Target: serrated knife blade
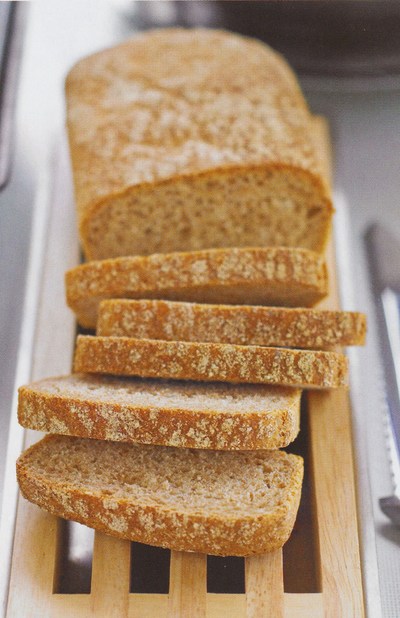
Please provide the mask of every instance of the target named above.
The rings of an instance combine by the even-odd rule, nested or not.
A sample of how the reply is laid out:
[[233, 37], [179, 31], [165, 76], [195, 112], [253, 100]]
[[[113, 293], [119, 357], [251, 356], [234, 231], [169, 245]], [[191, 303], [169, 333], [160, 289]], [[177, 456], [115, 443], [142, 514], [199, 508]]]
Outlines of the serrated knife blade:
[[384, 372], [386, 397], [389, 416], [387, 445], [394, 483], [394, 495], [380, 498], [379, 502], [381, 510], [396, 524], [400, 526], [400, 242], [380, 224], [376, 223], [369, 228], [365, 236], [370, 270], [372, 287], [377, 317], [380, 348]]

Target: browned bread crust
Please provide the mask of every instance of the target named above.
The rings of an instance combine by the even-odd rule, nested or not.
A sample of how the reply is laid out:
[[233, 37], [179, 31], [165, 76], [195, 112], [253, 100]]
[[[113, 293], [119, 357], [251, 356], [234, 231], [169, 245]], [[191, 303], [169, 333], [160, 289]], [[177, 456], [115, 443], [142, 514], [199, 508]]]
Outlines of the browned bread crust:
[[326, 265], [322, 257], [314, 252], [305, 249], [276, 247], [262, 248], [246, 248], [214, 249], [184, 253], [156, 254], [149, 256], [135, 256], [90, 262], [71, 269], [66, 274], [66, 287], [67, 303], [75, 312], [81, 325], [90, 328], [95, 328], [99, 301], [109, 298], [156, 298], [217, 303], [295, 306], [311, 306], [326, 296], [328, 286]]
[[103, 301], [100, 305], [96, 333], [102, 336], [115, 336], [182, 341], [197, 341], [246, 345], [258, 345], [318, 349], [328, 349], [334, 346], [364, 345], [365, 341], [366, 325], [366, 316], [360, 313], [309, 309], [231, 305], [215, 305], [157, 300], [130, 300], [119, 299]]
[[196, 250], [211, 247], [270, 245], [300, 246], [321, 251], [327, 240], [333, 210], [326, 179], [315, 149], [312, 119], [293, 73], [283, 58], [262, 43], [222, 31], [199, 29], [190, 30], [166, 29], [142, 34], [113, 48], [97, 53], [78, 62], [69, 73], [66, 84], [67, 122], [81, 237], [86, 257], [92, 259], [147, 253]]
[[114, 536], [182, 551], [191, 551], [220, 555], [234, 555], [245, 556], [269, 552], [283, 545], [291, 533], [299, 503], [303, 472], [303, 463], [300, 457], [279, 451], [234, 452], [190, 450], [99, 441], [53, 435], [45, 438], [22, 454], [17, 463], [17, 478], [24, 497], [55, 515], [74, 520]]
[[120, 337], [78, 336], [74, 362], [74, 371], [117, 375], [165, 378], [183, 380], [230, 382], [235, 383], [258, 383], [293, 386], [300, 388], [327, 388], [347, 386], [347, 357], [337, 352], [300, 350], [267, 347], [197, 342], [181, 342]]
[[75, 374], [67, 376], [48, 378], [19, 388], [18, 417], [21, 426], [44, 432], [107, 440], [165, 445], [186, 448], [233, 450], [277, 449], [286, 446], [296, 438], [299, 428], [301, 390], [292, 388], [260, 385], [242, 385], [199, 383], [153, 380], [115, 378], [110, 376]]

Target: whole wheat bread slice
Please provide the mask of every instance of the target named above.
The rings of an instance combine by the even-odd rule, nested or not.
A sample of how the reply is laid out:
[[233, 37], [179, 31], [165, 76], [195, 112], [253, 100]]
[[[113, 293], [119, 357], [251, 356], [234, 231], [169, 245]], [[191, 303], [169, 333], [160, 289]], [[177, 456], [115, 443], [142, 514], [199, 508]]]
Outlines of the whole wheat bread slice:
[[106, 440], [154, 444], [187, 448], [234, 450], [274, 449], [286, 446], [295, 439], [299, 430], [300, 404], [301, 391], [297, 389], [259, 385], [244, 385], [174, 382], [77, 374], [48, 378], [19, 388], [18, 417], [21, 426], [45, 432]]
[[80, 60], [69, 73], [66, 84], [67, 120], [81, 239], [87, 259], [99, 259], [124, 255], [196, 250], [210, 247], [287, 245], [322, 250], [328, 236], [333, 209], [326, 180], [314, 143], [313, 122], [293, 72], [281, 56], [262, 43], [226, 32], [202, 29], [164, 29], [142, 34], [115, 47]]
[[100, 305], [96, 333], [101, 336], [115, 336], [182, 341], [201, 341], [206, 342], [318, 349], [328, 349], [335, 346], [363, 345], [365, 341], [366, 323], [365, 315], [355, 312], [333, 311], [324, 310], [233, 305], [216, 305], [155, 300], [130, 300], [119, 299], [103, 301]]
[[271, 247], [267, 248], [246, 248], [214, 249], [184, 253], [156, 254], [149, 256], [136, 256], [89, 262], [66, 272], [66, 288], [67, 302], [76, 314], [81, 326], [95, 329], [99, 302], [108, 298], [157, 298], [174, 300], [257, 305], [311, 306], [327, 295], [327, 271], [323, 258], [311, 250], [294, 248]]
[[45, 438], [22, 454], [17, 463], [17, 478], [24, 497], [55, 515], [74, 520], [114, 536], [177, 550], [201, 552], [210, 554], [247, 556], [271, 551], [283, 545], [291, 533], [299, 503], [303, 472], [303, 463], [300, 457], [279, 451], [236, 452], [191, 450], [100, 441], [53, 435]]
[[74, 363], [74, 371], [79, 372], [203, 381], [210, 381], [240, 383], [259, 383], [306, 388], [333, 388], [347, 385], [347, 359], [345, 355], [329, 351], [316, 351], [198, 342], [183, 342], [115, 337], [85, 336], [80, 335], [77, 339]]

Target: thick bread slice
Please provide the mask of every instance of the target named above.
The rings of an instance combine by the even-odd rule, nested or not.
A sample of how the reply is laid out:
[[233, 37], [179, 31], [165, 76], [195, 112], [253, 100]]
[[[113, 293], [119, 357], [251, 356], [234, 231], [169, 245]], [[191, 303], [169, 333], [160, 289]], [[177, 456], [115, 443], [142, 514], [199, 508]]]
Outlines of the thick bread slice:
[[258, 345], [300, 348], [325, 349], [335, 346], [363, 345], [365, 341], [366, 317], [362, 313], [350, 312], [291, 308], [230, 305], [215, 305], [154, 300], [118, 300], [105, 300], [100, 304], [96, 334], [103, 336], [123, 336], [140, 338], [185, 341], [198, 341], [247, 345]]
[[25, 498], [56, 515], [76, 521], [115, 536], [181, 551], [192, 551], [220, 555], [235, 555], [244, 556], [271, 551], [283, 545], [291, 533], [299, 503], [303, 472], [303, 462], [300, 457], [279, 451], [236, 452], [191, 450], [108, 442], [53, 435], [45, 438], [22, 454], [17, 463], [17, 476], [21, 491]]
[[281, 248], [248, 248], [214, 249], [184, 253], [160, 254], [126, 257], [86, 263], [66, 272], [66, 287], [67, 303], [75, 312], [81, 325], [90, 328], [95, 328], [99, 301], [109, 298], [160, 298], [164, 299], [220, 303], [296, 306], [311, 306], [327, 294], [327, 274], [325, 262], [318, 254], [305, 249]]
[[84, 336], [80, 335], [77, 339], [74, 363], [74, 371], [118, 375], [165, 378], [183, 380], [228, 382], [237, 383], [258, 383], [293, 386], [300, 388], [327, 388], [347, 386], [347, 357], [337, 352], [299, 350], [280, 348], [197, 342], [182, 342], [114, 337]]
[[211, 247], [270, 245], [300, 246], [321, 251], [329, 233], [332, 209], [326, 178], [319, 162], [313, 139], [313, 122], [294, 75], [282, 57], [262, 43], [225, 32], [201, 29], [189, 30], [167, 29], [148, 32], [124, 43], [81, 60], [71, 69], [66, 82], [67, 120], [81, 238], [87, 259], [100, 259], [125, 255], [196, 250]]
[[19, 388], [18, 419], [22, 426], [39, 431], [99, 439], [192, 448], [235, 450], [274, 449], [284, 447], [294, 440], [299, 430], [300, 404], [301, 391], [297, 389], [262, 385], [242, 385], [175, 382], [77, 374], [46, 379]]

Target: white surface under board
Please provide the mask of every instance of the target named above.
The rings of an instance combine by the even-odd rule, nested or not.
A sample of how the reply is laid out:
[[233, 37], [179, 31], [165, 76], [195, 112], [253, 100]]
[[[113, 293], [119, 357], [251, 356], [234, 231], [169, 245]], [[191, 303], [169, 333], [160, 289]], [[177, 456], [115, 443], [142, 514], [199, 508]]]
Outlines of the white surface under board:
[[[384, 430], [382, 418], [382, 391], [380, 387], [376, 329], [373, 320], [373, 309], [367, 283], [367, 273], [362, 237], [369, 223], [378, 218], [400, 237], [400, 92], [394, 88], [384, 91], [374, 88], [349, 93], [342, 89], [326, 91], [318, 82], [306, 83], [306, 94], [312, 110], [327, 117], [331, 125], [334, 140], [335, 188], [347, 204], [350, 225], [351, 287], [344, 287], [344, 308], [363, 310], [369, 314], [369, 342], [366, 348], [355, 353], [355, 362], [361, 369], [355, 387], [358, 400], [365, 407], [366, 441], [374, 514], [384, 618], [400, 617], [400, 531], [393, 528], [378, 509], [377, 498], [391, 491], [389, 470], [384, 447]], [[46, 165], [55, 137], [62, 133], [64, 121], [63, 83], [66, 70], [81, 56], [119, 40], [126, 32], [126, 26], [119, 16], [119, 4], [103, 1], [52, 1], [36, 0], [30, 7], [17, 114], [17, 141], [12, 182], [0, 196], [0, 323], [1, 340], [0, 369], [0, 454], [5, 451], [20, 330], [21, 311], [28, 252], [31, 213], [39, 178]], [[0, 455], [0, 493], [2, 488], [4, 459]]]

